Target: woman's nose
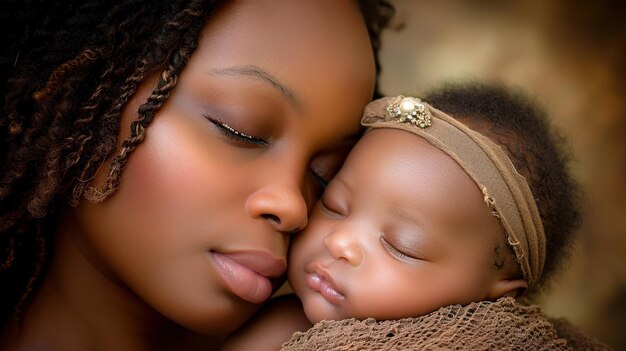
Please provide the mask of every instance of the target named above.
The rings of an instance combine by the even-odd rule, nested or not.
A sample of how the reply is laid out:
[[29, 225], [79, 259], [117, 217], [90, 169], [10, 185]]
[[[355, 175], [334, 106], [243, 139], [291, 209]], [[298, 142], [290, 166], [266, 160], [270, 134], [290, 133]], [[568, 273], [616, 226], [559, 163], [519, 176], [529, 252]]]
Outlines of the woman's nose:
[[345, 229], [340, 229], [326, 236], [323, 241], [326, 247], [334, 258], [339, 260], [340, 259], [346, 260], [349, 264], [356, 267], [356, 266], [360, 265], [363, 259], [363, 253], [357, 238], [355, 237], [356, 233], [344, 228]]
[[273, 227], [278, 231], [290, 234], [301, 230], [307, 225], [308, 217], [307, 205], [303, 197], [301, 190], [296, 186], [290, 186], [287, 184], [274, 184], [258, 190], [249, 196], [246, 202], [246, 209], [248, 214], [253, 217], [266, 220]]

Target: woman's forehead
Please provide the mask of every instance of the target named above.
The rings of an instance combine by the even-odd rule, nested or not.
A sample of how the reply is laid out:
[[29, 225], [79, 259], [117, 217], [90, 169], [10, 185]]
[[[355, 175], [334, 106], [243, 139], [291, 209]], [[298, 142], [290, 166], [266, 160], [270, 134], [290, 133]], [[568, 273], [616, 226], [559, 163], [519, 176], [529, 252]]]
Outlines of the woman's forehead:
[[[351, 2], [319, 1], [260, 1], [228, 3], [208, 21], [201, 34], [198, 47], [180, 76], [201, 74], [240, 79], [249, 79], [266, 82], [275, 87], [292, 101], [298, 104], [303, 116], [331, 116], [333, 120], [359, 120], [364, 104], [371, 100], [375, 82], [375, 67], [373, 53], [366, 27], [357, 5]], [[359, 126], [352, 122], [349, 130], [341, 134], [353, 134]]]
[[[351, 78], [349, 84], [355, 90], [355, 83], [373, 85], [375, 70], [372, 48], [364, 21], [356, 3], [345, 1], [261, 1], [229, 3], [208, 21], [201, 35], [198, 51], [206, 47], [211, 51], [219, 54], [212, 58], [216, 67], [256, 64], [279, 78], [286, 79], [300, 80], [315, 78], [306, 76], [308, 72], [314, 71], [326, 80], [334, 76], [341, 78]], [[267, 66], [278, 66], [274, 70]], [[356, 82], [354, 76], [359, 78]]]

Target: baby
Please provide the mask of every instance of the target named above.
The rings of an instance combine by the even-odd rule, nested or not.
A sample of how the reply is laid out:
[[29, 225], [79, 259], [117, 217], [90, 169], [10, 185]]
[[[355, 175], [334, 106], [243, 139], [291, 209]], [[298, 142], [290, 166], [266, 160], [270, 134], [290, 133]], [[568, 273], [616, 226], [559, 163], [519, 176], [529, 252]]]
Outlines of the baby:
[[291, 295], [276, 298], [249, 325], [232, 338], [231, 349], [258, 348], [267, 340], [268, 350], [275, 350], [297, 330], [304, 330], [320, 320], [371, 317], [382, 320], [421, 316], [447, 305], [496, 300], [506, 296], [517, 298], [534, 294], [553, 272], [572, 240], [572, 233], [579, 221], [575, 185], [566, 172], [566, 159], [560, 151], [560, 140], [553, 135], [544, 116], [522, 96], [500, 87], [473, 84], [461, 86], [445, 86], [423, 100], [402, 96], [377, 100], [367, 105], [362, 122], [367, 131], [351, 152], [341, 170], [329, 184], [311, 216], [308, 227], [294, 239], [290, 249], [288, 273], [289, 282], [299, 300]]

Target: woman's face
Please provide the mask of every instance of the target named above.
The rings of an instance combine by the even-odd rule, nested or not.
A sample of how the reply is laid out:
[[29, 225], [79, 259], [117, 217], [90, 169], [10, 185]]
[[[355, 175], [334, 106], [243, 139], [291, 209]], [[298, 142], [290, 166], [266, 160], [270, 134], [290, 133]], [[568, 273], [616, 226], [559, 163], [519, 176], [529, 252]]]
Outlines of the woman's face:
[[420, 137], [402, 130], [378, 129], [369, 132], [358, 142], [341, 170], [329, 185], [311, 217], [311, 223], [292, 243], [289, 265], [289, 282], [302, 301], [307, 316], [313, 323], [326, 319], [360, 318], [394, 319], [423, 315], [448, 304], [461, 304], [494, 298], [499, 292], [504, 272], [494, 267], [494, 250], [504, 235], [499, 223], [484, 202], [482, 193], [471, 178], [452, 158]]
[[[96, 204], [84, 202], [72, 211], [60, 228], [68, 235], [70, 244], [79, 248], [86, 260], [123, 291], [130, 292], [166, 318], [196, 331], [210, 334], [230, 331], [247, 319], [270, 295], [284, 275], [289, 234], [306, 226], [308, 209], [319, 194], [317, 175], [329, 179], [336, 171], [355, 138], [363, 106], [371, 99], [375, 79], [374, 62], [367, 32], [356, 3], [344, 1], [255, 1], [230, 2], [211, 18], [201, 35], [198, 47], [180, 76], [177, 85], [148, 128], [146, 138], [130, 157], [118, 191], [104, 202]], [[129, 124], [158, 81], [154, 74], [143, 82], [123, 112], [121, 139], [127, 137]], [[94, 182], [102, 185], [107, 172], [105, 164]]]

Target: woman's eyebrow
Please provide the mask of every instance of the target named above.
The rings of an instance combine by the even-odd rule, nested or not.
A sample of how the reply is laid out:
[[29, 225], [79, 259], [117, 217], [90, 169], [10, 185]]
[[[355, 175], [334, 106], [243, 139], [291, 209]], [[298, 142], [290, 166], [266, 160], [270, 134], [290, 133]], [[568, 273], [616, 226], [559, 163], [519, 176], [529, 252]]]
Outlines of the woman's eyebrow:
[[254, 77], [269, 84], [287, 98], [293, 106], [301, 110], [302, 106], [294, 91], [289, 88], [278, 80], [277, 78], [255, 65], [244, 65], [242, 66], [234, 66], [222, 68], [213, 68], [209, 71], [213, 74], [232, 76], [249, 76]]

